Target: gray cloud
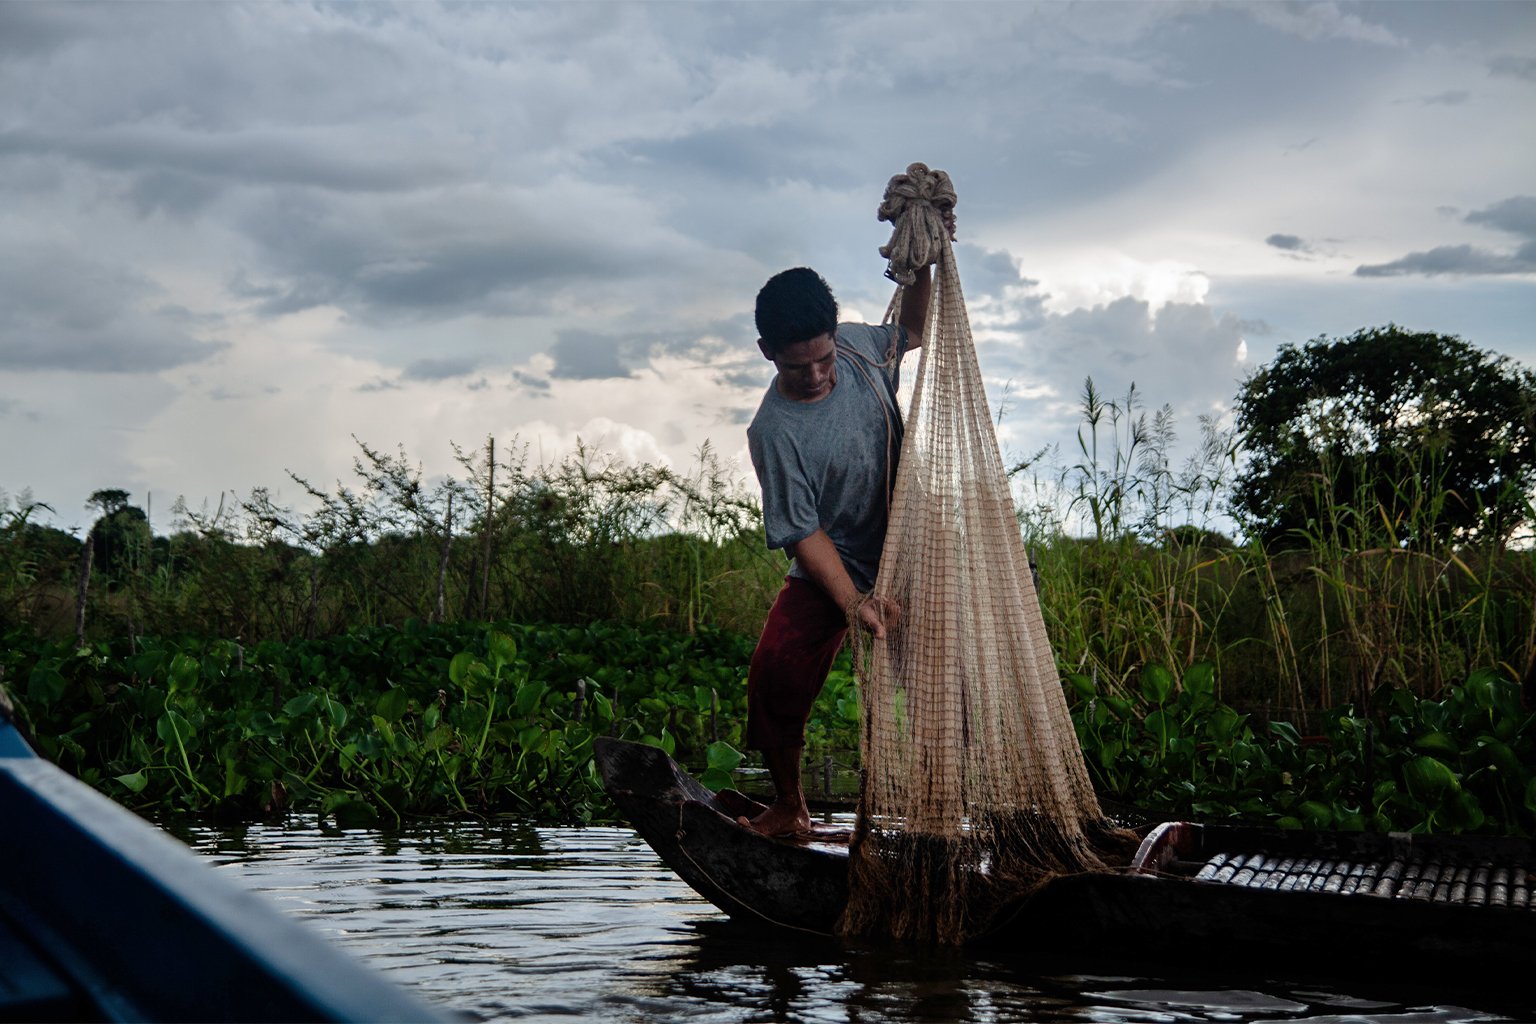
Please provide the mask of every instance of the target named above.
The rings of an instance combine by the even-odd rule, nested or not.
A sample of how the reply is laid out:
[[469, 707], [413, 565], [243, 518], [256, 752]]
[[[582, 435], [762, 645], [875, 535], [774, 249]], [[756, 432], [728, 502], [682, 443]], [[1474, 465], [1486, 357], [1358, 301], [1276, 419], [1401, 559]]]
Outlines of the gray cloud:
[[1466, 90], [1449, 90], [1438, 94], [1421, 97], [1417, 101], [1421, 106], [1460, 106], [1466, 104], [1471, 99], [1471, 93]]
[[402, 380], [436, 381], [468, 376], [477, 370], [477, 361], [467, 357], [448, 357], [420, 359], [408, 364], [401, 373]]
[[1536, 82], [1536, 57], [1529, 57], [1506, 55], [1500, 55], [1489, 62], [1490, 73], [1496, 76], [1520, 78]]
[[1304, 240], [1298, 236], [1289, 234], [1275, 233], [1264, 239], [1267, 245], [1287, 252], [1298, 253], [1311, 252], [1311, 246]]
[[354, 390], [361, 393], [375, 393], [399, 390], [404, 386], [397, 380], [388, 379], [381, 377], [377, 377], [357, 386]]
[[1485, 209], [1468, 213], [1465, 219], [1468, 223], [1481, 224], [1536, 240], [1536, 196], [1514, 196], [1501, 201]]
[[[1267, 333], [1268, 326], [1216, 311], [1204, 304], [1168, 303], [1154, 310], [1147, 301], [1126, 297], [1104, 305], [1047, 317], [1039, 328], [1018, 334], [1016, 341], [991, 342], [984, 346], [983, 362], [990, 377], [1012, 380], [1024, 386], [1047, 385], [1058, 397], [1078, 394], [1085, 376], [1092, 376], [1105, 391], [1123, 390], [1133, 381], [1148, 401], [1158, 404], [1169, 402], [1178, 407], [1193, 404], [1203, 413], [1213, 395], [1224, 401], [1235, 393], [1239, 369], [1236, 362], [1238, 347], [1246, 336]], [[1031, 400], [1013, 399], [1029, 407]]]
[[1353, 274], [1362, 277], [1384, 277], [1408, 275], [1504, 275], [1536, 272], [1536, 246], [1526, 246], [1514, 254], [1499, 253], [1469, 245], [1439, 246], [1423, 252], [1415, 252], [1388, 263], [1358, 266]]
[[398, 322], [401, 317], [430, 320], [469, 315], [508, 316], [544, 314], [563, 309], [609, 305], [669, 251], [680, 260], [685, 242], [646, 221], [650, 214], [622, 194], [588, 188], [552, 185], [547, 189], [513, 192], [481, 187], [462, 191], [452, 189], [395, 197], [319, 197], [305, 190], [285, 189], [251, 207], [241, 219], [243, 230], [258, 249], [261, 266], [246, 266], [230, 279], [231, 293], [254, 302], [259, 313], [275, 316], [329, 304], [368, 323]]
[[1366, 20], [1358, 15], [1342, 11], [1337, 3], [1325, 1], [1299, 4], [1263, 3], [1244, 5], [1243, 9], [1250, 15], [1269, 27], [1310, 40], [1327, 39], [1340, 39], [1389, 47], [1405, 46], [1405, 40], [1383, 24]]
[[544, 397], [551, 388], [550, 382], [547, 378], [538, 377], [519, 371], [514, 371], [512, 376], [516, 382], [525, 388], [538, 393], [537, 397]]
[[141, 191], [165, 190], [168, 185], [209, 189], [215, 181], [253, 185], [300, 185], [351, 193], [400, 191], [453, 180], [458, 176], [454, 166], [414, 147], [406, 148], [355, 127], [255, 129], [211, 135], [156, 125], [138, 125], [92, 130], [73, 135], [32, 129], [16, 129], [0, 133], [0, 156], [59, 156], [105, 171], [144, 176], [134, 188]]
[[989, 250], [963, 242], [957, 242], [955, 248], [957, 268], [963, 268], [966, 296], [1002, 296], [1008, 288], [1022, 284], [1018, 261], [1011, 253], [1001, 250]]
[[228, 347], [228, 343], [195, 337], [186, 331], [187, 311], [159, 303], [160, 289], [153, 281], [129, 269], [97, 263], [50, 245], [27, 251], [0, 251], [0, 366], [17, 370], [70, 370], [115, 373], [149, 373], [202, 361]]
[[1410, 253], [1389, 263], [1358, 266], [1354, 272], [1356, 276], [1368, 277], [1460, 275], [1489, 276], [1536, 273], [1536, 196], [1514, 196], [1467, 215], [1462, 219], [1467, 223], [1478, 224], [1524, 237], [1527, 241], [1512, 253], [1503, 253], [1468, 244], [1438, 246], [1426, 251]]
[[10, 58], [36, 58], [50, 54], [72, 39], [87, 33], [89, 27], [86, 19], [80, 16], [86, 5], [53, 5], [29, 3], [2, 3], [0, 7], [0, 54]]
[[620, 356], [629, 347], [629, 343], [611, 336], [582, 330], [566, 330], [560, 332], [551, 353], [557, 362], [550, 376], [568, 379], [600, 379], [632, 376], [632, 370]]
[[[1228, 275], [1219, 255], [1192, 255], [1179, 239], [1210, 237], [1227, 223], [1298, 225], [1297, 205], [1362, 168], [1362, 148], [1398, 167], [1391, 198], [1363, 193], [1334, 233], [1368, 238], [1407, 201], [1426, 209], [1445, 197], [1442, 161], [1416, 159], [1426, 146], [1457, 145], [1465, 166], [1488, 166], [1490, 195], [1511, 195], [1509, 161], [1487, 160], [1519, 117], [1516, 78], [1536, 78], [1529, 51], [1529, 20], [1516, 5], [1200, 4], [817, 5], [509, 4], [45, 4], [0, 3], [0, 400], [12, 403], [6, 424], [36, 458], [9, 471], [57, 481], [81, 444], [58, 424], [25, 434], [23, 411], [60, 409], [87, 387], [101, 408], [164, 410], [112, 458], [165, 467], [191, 492], [200, 477], [263, 482], [262, 454], [230, 455], [272, 403], [224, 402], [222, 423], [207, 423], [207, 464], [184, 454], [189, 397], [253, 395], [274, 380], [316, 391], [321, 430], [411, 419], [412, 382], [449, 380], [467, 420], [512, 399], [558, 394], [536, 416], [562, 432], [607, 414], [672, 445], [685, 411], [626, 400], [618, 408], [588, 409], [590, 387], [555, 386], [532, 365], [575, 381], [609, 378], [652, 389], [641, 367], [697, 358], [722, 386], [697, 402], [740, 402], [773, 374], [752, 345], [751, 297], [770, 272], [800, 264], [821, 269], [849, 310], [877, 317], [890, 293], [874, 250], [889, 234], [872, 216], [885, 176], [920, 158], [951, 170], [961, 191], [961, 274], [985, 330], [988, 372], [1070, 398], [1090, 372], [1112, 393], [1134, 378], [1151, 400], [1196, 404], [1232, 395], [1234, 338], [1258, 327], [1201, 306], [1151, 308], [1130, 300], [1056, 317], [1020, 270], [1073, 250], [1159, 259], [1201, 266], [1223, 309], [1266, 312], [1284, 339], [1323, 316], [1309, 305], [1271, 301], [1296, 274]], [[204, 358], [234, 337], [243, 358], [217, 361], [194, 387], [183, 373], [100, 381], [54, 374], [44, 399], [12, 367], [162, 369]], [[1520, 210], [1494, 205], [1467, 223], [1516, 233]], [[470, 395], [491, 362], [523, 371], [488, 375], [500, 399]], [[1376, 309], [1388, 286], [1338, 288]], [[1448, 295], [1446, 318], [1495, 306]], [[1321, 234], [1289, 237], [1322, 253], [1335, 245]], [[1275, 161], [1259, 172], [1243, 158], [1268, 148]], [[334, 381], [299, 377], [317, 367], [334, 367]], [[1462, 86], [1476, 94], [1446, 118]], [[1132, 199], [1131, 217], [1101, 215]], [[450, 415], [418, 429], [451, 429]]]

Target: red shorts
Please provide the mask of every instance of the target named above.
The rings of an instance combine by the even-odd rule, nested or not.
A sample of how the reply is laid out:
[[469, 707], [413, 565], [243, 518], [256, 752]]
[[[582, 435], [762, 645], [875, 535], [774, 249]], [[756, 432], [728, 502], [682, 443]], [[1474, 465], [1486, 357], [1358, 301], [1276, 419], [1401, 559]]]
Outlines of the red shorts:
[[822, 688], [849, 626], [844, 612], [816, 583], [788, 576], [770, 612], [749, 666], [747, 747], [760, 750], [804, 747], [804, 727], [814, 702]]

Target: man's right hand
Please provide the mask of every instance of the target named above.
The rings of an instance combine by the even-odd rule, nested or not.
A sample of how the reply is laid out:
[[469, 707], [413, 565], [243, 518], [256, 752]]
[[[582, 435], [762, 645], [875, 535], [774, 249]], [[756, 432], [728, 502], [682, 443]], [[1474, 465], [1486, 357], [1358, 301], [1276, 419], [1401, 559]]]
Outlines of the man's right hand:
[[901, 606], [896, 602], [887, 598], [869, 596], [858, 605], [857, 615], [860, 625], [867, 629], [876, 639], [885, 639], [889, 628], [893, 628], [901, 615]]

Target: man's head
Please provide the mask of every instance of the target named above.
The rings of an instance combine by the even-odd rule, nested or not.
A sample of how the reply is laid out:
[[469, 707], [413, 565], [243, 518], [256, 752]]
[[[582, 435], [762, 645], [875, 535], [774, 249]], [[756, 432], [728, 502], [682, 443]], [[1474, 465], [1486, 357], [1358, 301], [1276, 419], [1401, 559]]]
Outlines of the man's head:
[[769, 279], [758, 294], [755, 314], [759, 337], [758, 344], [765, 357], [773, 361], [779, 372], [777, 386], [781, 394], [795, 401], [812, 402], [825, 397], [836, 384], [835, 343], [838, 309], [829, 287], [817, 273], [807, 268], [795, 268], [780, 273]]
[[771, 277], [758, 293], [755, 310], [756, 327], [759, 333], [759, 344], [767, 357], [772, 359], [785, 348], [793, 344], [835, 333], [838, 317], [838, 306], [826, 281], [812, 269], [802, 267], [784, 271]]

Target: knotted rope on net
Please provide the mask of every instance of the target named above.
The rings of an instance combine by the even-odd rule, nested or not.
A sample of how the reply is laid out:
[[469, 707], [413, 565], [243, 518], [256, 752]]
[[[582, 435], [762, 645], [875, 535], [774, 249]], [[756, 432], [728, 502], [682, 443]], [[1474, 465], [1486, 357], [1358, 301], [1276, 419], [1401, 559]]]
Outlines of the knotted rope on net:
[[917, 269], [935, 264], [951, 241], [944, 215], [953, 211], [958, 200], [948, 173], [941, 170], [931, 170], [922, 163], [910, 164], [905, 173], [894, 176], [888, 184], [877, 214], [878, 220], [894, 224], [891, 240], [879, 249], [880, 255], [888, 260], [887, 276], [902, 286], [912, 285]]
[[903, 610], [882, 641], [853, 628], [864, 708], [861, 739], [864, 785], [852, 846], [849, 903], [840, 927], [844, 934], [957, 944], [984, 934], [1040, 883], [1057, 874], [1104, 869], [1113, 858], [1123, 861], [1127, 836], [1107, 823], [1092, 788], [1050, 648], [980, 374], [944, 212], [956, 203], [948, 175], [916, 163], [890, 182], [878, 216], [895, 224], [891, 242], [881, 250], [898, 282], [926, 263], [938, 265], [874, 596], [896, 602]]

